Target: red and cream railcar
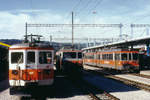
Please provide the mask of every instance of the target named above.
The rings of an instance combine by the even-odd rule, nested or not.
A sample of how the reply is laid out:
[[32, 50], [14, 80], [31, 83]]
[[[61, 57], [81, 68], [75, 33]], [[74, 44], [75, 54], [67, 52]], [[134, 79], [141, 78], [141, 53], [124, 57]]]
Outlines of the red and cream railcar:
[[22, 43], [24, 44], [20, 44], [12, 45], [9, 49], [9, 82], [11, 87], [15, 87], [31, 86], [29, 85], [35, 86], [39, 86], [52, 85], [54, 80], [54, 71], [53, 66], [54, 68], [53, 62], [54, 50], [51, 46], [41, 43], [33, 43], [35, 44], [29, 43]]
[[70, 71], [70, 72], [74, 70], [82, 69], [82, 52], [79, 50], [61, 50], [57, 52], [56, 55], [57, 56], [56, 59], [56, 69], [59, 70], [64, 71], [68, 71], [66, 72]]
[[103, 51], [93, 52], [89, 53], [91, 52], [84, 53], [84, 57], [83, 62], [85, 64], [97, 66], [101, 67], [114, 69], [119, 70], [139, 70], [139, 66], [138, 51], [131, 51], [123, 50], [120, 50], [116, 51]]

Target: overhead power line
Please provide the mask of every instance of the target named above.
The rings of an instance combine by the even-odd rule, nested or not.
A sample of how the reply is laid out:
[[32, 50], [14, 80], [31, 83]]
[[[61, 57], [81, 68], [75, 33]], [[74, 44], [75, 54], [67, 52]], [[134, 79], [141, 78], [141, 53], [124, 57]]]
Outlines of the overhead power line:
[[78, 0], [80, 1], [73, 7], [72, 11], [75, 11], [73, 10], [78, 9], [80, 4], [81, 4], [82, 0]]
[[77, 14], [79, 15], [85, 8], [87, 8], [92, 1], [93, 0], [90, 0], [83, 6], [82, 7], [79, 11], [81, 11]]
[[[121, 24], [73, 24], [74, 27], [119, 27], [119, 28], [124, 26]], [[68, 27], [72, 27], [72, 24], [27, 24], [27, 27], [64, 27], [62, 26]]]
[[150, 24], [131, 24], [131, 27], [150, 27]]
[[103, 0], [98, 0], [94, 7], [89, 10], [88, 14], [89, 14], [94, 10], [101, 4]]

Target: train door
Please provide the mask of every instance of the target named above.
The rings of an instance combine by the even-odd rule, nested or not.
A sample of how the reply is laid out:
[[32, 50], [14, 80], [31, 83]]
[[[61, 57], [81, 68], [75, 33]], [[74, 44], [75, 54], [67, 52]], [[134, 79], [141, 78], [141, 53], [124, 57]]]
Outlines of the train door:
[[93, 63], [95, 67], [96, 65], [97, 59], [96, 54], [97, 53], [93, 53], [94, 58], [93, 59]]
[[37, 71], [37, 58], [36, 54], [37, 56], [37, 51], [35, 50], [27, 50], [26, 53], [25, 57], [26, 59], [26, 75], [24, 77], [28, 80], [38, 80], [38, 76], [36, 75]]
[[58, 70], [60, 70], [60, 63], [61, 55], [60, 54], [62, 53], [56, 53], [56, 70], [60, 71]]
[[119, 65], [120, 57], [120, 53], [114, 53], [115, 57], [114, 62], [115, 60], [115, 69], [119, 69]]
[[63, 62], [64, 56], [64, 52], [60, 52], [59, 55], [59, 65], [61, 71], [63, 68]]
[[10, 50], [9, 53], [9, 78], [10, 86], [24, 86], [24, 82], [22, 81], [23, 79], [22, 80], [23, 76], [22, 78], [22, 72], [25, 68], [25, 51], [23, 50]]
[[82, 60], [83, 57], [81, 56], [83, 56], [82, 53], [83, 52], [77, 52], [77, 58], [79, 63], [82, 64], [83, 61]]

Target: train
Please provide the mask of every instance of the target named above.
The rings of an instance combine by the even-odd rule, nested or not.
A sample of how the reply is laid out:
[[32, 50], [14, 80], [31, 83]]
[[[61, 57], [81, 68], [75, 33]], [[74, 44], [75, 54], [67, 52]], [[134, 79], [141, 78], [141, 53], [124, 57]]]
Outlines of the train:
[[113, 49], [115, 50], [111, 49], [113, 50], [103, 50], [99, 51], [89, 52], [84, 51], [83, 64], [85, 65], [89, 65], [99, 67], [105, 68], [112, 69], [119, 71], [121, 71], [138, 72], [139, 70], [139, 51], [135, 50], [119, 49]]
[[[31, 35], [31, 39], [33, 39], [29, 42], [25, 42], [20, 44], [16, 44], [9, 47], [9, 78], [10, 90], [10, 94], [13, 94], [14, 90], [16, 90], [19, 86], [19, 88], [22, 87], [22, 88], [27, 87], [34, 87], [47, 86], [51, 86], [54, 82], [54, 62], [53, 64], [54, 56], [54, 48], [48, 44], [39, 41], [35, 41], [35, 40]], [[28, 36], [30, 36], [29, 34]]]
[[5, 47], [0, 47], [0, 67], [1, 65], [0, 70], [0, 81], [8, 79], [8, 49]]
[[56, 69], [59, 71], [69, 74], [73, 74], [75, 72], [79, 72], [77, 73], [81, 72], [82, 68], [83, 70], [82, 61], [82, 51], [80, 50], [64, 49], [62, 50], [58, 50], [60, 51], [56, 52]]

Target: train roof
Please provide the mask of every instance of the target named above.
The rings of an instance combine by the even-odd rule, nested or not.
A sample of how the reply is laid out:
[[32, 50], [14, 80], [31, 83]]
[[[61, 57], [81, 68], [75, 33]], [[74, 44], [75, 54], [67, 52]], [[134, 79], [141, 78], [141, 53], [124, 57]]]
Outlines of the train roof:
[[58, 54], [61, 52], [83, 52], [80, 50], [73, 50], [69, 49], [71, 50], [60, 50], [55, 53]]
[[140, 53], [137, 51], [101, 51], [97, 52], [86, 52], [86, 54], [95, 54], [95, 53], [99, 54], [103, 53], [101, 54], [106, 54], [119, 53]]
[[120, 46], [128, 46], [141, 44], [145, 44], [150, 42], [150, 36], [144, 36], [146, 37], [135, 38], [137, 39], [124, 40], [116, 42], [110, 43], [103, 45], [94, 46], [85, 48], [82, 49], [82, 51], [94, 49], [104, 48], [107, 47]]
[[46, 43], [20, 43], [22, 44], [17, 44], [10, 46], [9, 50], [10, 49], [28, 49], [26, 48], [30, 49], [34, 49], [32, 48], [37, 49], [43, 49], [41, 48], [45, 49], [43, 48], [47, 49], [45, 48], [49, 49], [53, 49], [53, 47]]
[[80, 50], [60, 50], [60, 52], [83, 52]]

